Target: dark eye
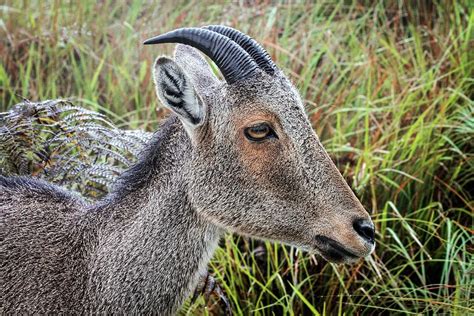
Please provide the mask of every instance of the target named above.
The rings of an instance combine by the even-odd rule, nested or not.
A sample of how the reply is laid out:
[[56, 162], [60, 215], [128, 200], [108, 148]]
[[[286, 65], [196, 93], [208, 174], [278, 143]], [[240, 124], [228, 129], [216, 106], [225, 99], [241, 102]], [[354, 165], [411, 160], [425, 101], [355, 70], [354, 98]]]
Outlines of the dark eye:
[[268, 138], [275, 137], [276, 137], [276, 135], [271, 127], [266, 123], [259, 123], [252, 126], [248, 127], [244, 130], [244, 133], [247, 138], [252, 141], [261, 141]]

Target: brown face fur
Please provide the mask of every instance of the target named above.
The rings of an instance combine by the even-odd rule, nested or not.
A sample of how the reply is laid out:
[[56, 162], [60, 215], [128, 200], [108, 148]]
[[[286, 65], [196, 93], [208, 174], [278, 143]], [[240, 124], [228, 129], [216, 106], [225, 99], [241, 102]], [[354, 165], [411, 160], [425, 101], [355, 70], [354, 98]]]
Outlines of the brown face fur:
[[[217, 80], [211, 72], [204, 67], [198, 71], [192, 66], [203, 62], [192, 63], [192, 58], [199, 58], [188, 48], [182, 47], [181, 58], [178, 47], [177, 62], [190, 77], [203, 104], [205, 117], [199, 125], [187, 130], [193, 140], [194, 146], [189, 184], [190, 199], [198, 212], [207, 219], [219, 226], [238, 233], [255, 237], [281, 241], [312, 251], [318, 251], [327, 259], [336, 262], [348, 262], [369, 255], [374, 248], [373, 241], [363, 237], [354, 227], [355, 221], [363, 221], [369, 226], [373, 225], [368, 214], [350, 189], [325, 151], [309, 123], [297, 91], [281, 72], [272, 77], [260, 71], [254, 78], [228, 85]], [[266, 122], [277, 136], [256, 142], [248, 139], [243, 131], [257, 122]], [[206, 85], [198, 84], [204, 80]], [[188, 54], [184, 60], [183, 54]]]
[[267, 113], [261, 110], [258, 110], [253, 113], [246, 114], [244, 113], [238, 113], [232, 120], [232, 124], [236, 131], [235, 140], [236, 151], [239, 155], [238, 159], [250, 177], [264, 185], [264, 177], [268, 172], [269, 162], [273, 157], [277, 157], [284, 150], [285, 142], [275, 137], [269, 138], [259, 141], [253, 141], [248, 139], [245, 135], [245, 129], [258, 124], [268, 124], [279, 136], [281, 129], [278, 118], [270, 113]]

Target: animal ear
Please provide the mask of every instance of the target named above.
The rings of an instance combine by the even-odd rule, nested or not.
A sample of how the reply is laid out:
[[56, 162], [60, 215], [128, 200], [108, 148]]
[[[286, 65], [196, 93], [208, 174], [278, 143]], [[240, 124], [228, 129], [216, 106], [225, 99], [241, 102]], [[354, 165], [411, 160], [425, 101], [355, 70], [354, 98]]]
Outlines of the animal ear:
[[201, 98], [196, 91], [192, 81], [183, 69], [171, 59], [166, 57], [158, 57], [154, 65], [153, 74], [157, 95], [161, 102], [168, 108], [177, 114], [183, 123], [188, 133], [204, 122], [205, 116], [205, 106]]
[[214, 74], [209, 64], [201, 53], [196, 49], [188, 45], [178, 44], [175, 49], [175, 57], [176, 63], [182, 67], [191, 78], [195, 84], [198, 91], [203, 91], [200, 89], [205, 89], [212, 85], [219, 83], [220, 81]]

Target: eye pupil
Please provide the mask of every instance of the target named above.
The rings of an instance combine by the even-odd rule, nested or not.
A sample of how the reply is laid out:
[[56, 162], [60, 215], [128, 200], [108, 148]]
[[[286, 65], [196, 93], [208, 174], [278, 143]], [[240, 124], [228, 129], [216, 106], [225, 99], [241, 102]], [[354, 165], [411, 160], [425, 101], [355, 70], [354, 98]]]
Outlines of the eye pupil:
[[273, 131], [268, 124], [264, 123], [262, 123], [257, 125], [251, 126], [245, 129], [245, 135], [249, 140], [256, 141], [260, 141], [265, 139], [273, 135]]
[[263, 125], [259, 125], [251, 128], [251, 132], [255, 134], [267, 134], [268, 132], [268, 126]]

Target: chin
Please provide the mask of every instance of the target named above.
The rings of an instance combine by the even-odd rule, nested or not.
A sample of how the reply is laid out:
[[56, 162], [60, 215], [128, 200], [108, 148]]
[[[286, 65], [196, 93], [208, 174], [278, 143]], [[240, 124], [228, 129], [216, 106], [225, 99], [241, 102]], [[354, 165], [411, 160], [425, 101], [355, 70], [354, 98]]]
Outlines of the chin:
[[361, 258], [362, 257], [348, 256], [342, 256], [338, 254], [334, 254], [322, 253], [320, 252], [321, 257], [327, 261], [331, 263], [340, 264], [353, 264], [360, 260]]
[[356, 262], [367, 255], [369, 255], [373, 250], [363, 255], [358, 254], [344, 246], [340, 243], [330, 238], [319, 236], [316, 238], [317, 242], [315, 247], [318, 253], [326, 260], [329, 262], [339, 264], [345, 263], [346, 264], [351, 264]]

